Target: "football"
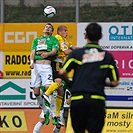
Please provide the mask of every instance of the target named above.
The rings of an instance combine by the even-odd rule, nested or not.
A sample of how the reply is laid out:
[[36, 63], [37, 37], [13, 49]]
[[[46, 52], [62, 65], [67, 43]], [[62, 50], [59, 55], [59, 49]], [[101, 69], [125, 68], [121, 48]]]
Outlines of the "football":
[[52, 6], [48, 6], [44, 8], [44, 14], [46, 17], [51, 18], [51, 17], [55, 16], [56, 12], [56, 9]]

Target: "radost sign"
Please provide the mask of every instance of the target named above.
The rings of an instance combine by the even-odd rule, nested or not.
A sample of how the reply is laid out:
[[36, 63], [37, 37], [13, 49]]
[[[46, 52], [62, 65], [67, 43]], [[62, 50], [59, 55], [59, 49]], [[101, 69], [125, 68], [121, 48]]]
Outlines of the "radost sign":
[[29, 66], [30, 64], [30, 51], [13, 51], [15, 52], [11, 51], [13, 52], [4, 52], [4, 77], [7, 78], [30, 78], [31, 76], [31, 70]]

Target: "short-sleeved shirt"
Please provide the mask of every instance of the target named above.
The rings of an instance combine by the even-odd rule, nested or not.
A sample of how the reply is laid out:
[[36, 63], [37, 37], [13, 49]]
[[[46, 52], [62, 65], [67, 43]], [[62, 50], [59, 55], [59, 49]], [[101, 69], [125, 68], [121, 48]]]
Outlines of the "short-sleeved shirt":
[[[35, 50], [35, 53], [34, 60], [43, 60], [45, 59], [43, 58], [42, 59], [41, 53], [44, 52], [51, 52], [54, 47], [57, 51], [56, 56], [55, 54], [55, 58], [58, 56], [59, 44], [58, 40], [53, 36], [47, 36], [49, 37], [42, 36], [41, 37], [34, 39], [32, 43], [32, 48], [30, 49]], [[44, 58], [47, 59], [51, 58], [50, 57], [46, 57], [48, 58]]]
[[55, 35], [55, 36], [59, 42], [60, 46], [60, 49], [58, 54], [58, 58], [59, 58], [64, 62], [66, 60], [66, 56], [63, 51], [70, 49], [70, 48], [72, 45], [72, 44], [68, 39], [63, 37], [59, 35]]
[[74, 50], [70, 53], [64, 65], [63, 64], [63, 69], [67, 71], [68, 72], [72, 69], [74, 69], [74, 73], [73, 82], [71, 90], [72, 95], [84, 94], [87, 93], [91, 95], [98, 95], [105, 96], [104, 90], [105, 84], [105, 80], [107, 77], [112, 81], [117, 81], [119, 78], [118, 72], [114, 58], [110, 53], [104, 50], [102, 50], [98, 44], [87, 44], [85, 47]]

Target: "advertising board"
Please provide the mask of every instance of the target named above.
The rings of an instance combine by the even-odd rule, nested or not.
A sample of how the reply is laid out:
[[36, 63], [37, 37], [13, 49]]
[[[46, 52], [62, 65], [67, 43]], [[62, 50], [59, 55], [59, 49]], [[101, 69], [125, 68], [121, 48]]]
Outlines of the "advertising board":
[[[33, 39], [42, 35], [43, 35], [43, 29], [46, 23], [28, 23], [22, 24], [16, 23], [18, 24], [4, 24], [3, 27], [4, 36], [3, 49], [5, 51], [27, 51], [31, 50], [31, 46]], [[76, 23], [63, 23], [63, 25], [67, 26], [68, 30], [69, 33], [68, 38], [73, 44], [74, 45], [76, 45]], [[54, 30], [53, 35], [57, 34], [57, 27], [60, 25], [62, 25], [62, 23], [52, 23], [53, 27], [54, 25]]]
[[3, 66], [4, 68], [3, 63], [3, 52], [0, 52], [0, 79], [3, 78]]
[[[102, 27], [102, 38], [99, 43], [103, 49], [114, 51], [116, 50], [125, 51], [125, 50], [129, 51], [133, 51], [133, 23], [129, 22], [117, 23], [113, 22], [115, 23], [99, 23]], [[81, 47], [85, 45], [88, 42], [85, 39], [84, 35], [86, 26], [89, 24], [87, 23], [78, 23], [77, 26], [77, 46]]]
[[4, 52], [4, 78], [30, 78], [31, 76], [31, 70], [29, 66], [30, 64], [30, 51], [13, 51], [11, 52]]
[[0, 108], [38, 108], [38, 106], [37, 101], [35, 97], [32, 89], [30, 89], [30, 79], [1, 79], [0, 82], [1, 80], [0, 89]]
[[3, 26], [4, 25], [0, 24], [0, 51], [2, 51], [3, 47], [2, 48], [3, 44]]

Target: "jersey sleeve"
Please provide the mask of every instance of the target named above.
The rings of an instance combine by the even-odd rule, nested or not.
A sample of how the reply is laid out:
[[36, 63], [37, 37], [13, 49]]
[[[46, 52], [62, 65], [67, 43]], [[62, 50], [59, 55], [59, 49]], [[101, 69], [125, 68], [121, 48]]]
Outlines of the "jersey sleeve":
[[73, 68], [74, 70], [75, 65], [76, 65], [74, 56], [74, 52], [71, 52], [68, 56], [64, 64], [63, 65], [63, 69], [67, 71], [68, 72], [70, 72]]
[[32, 45], [31, 50], [35, 50], [37, 45], [37, 38], [32, 41]]
[[119, 74], [118, 69], [116, 65], [116, 63], [113, 56], [111, 55], [110, 54], [111, 59], [109, 65], [110, 63], [110, 67], [109, 71], [110, 69], [108, 76], [111, 81], [115, 81], [119, 80]]

